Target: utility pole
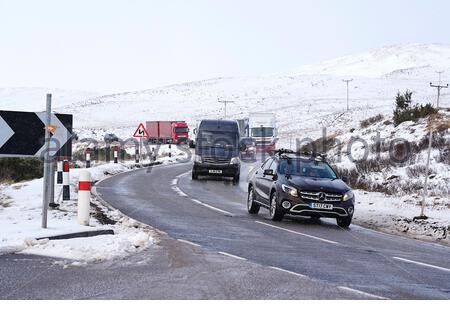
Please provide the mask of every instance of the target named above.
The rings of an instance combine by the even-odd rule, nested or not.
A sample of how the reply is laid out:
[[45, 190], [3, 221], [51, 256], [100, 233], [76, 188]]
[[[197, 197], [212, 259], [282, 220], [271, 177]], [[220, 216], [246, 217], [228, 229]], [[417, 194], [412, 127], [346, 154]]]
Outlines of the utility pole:
[[224, 119], [228, 118], [227, 117], [227, 104], [230, 103], [234, 103], [234, 101], [230, 100], [221, 100], [219, 97], [218, 101], [219, 103], [223, 103], [224, 105]]
[[[432, 144], [433, 129], [432, 122], [432, 114], [429, 117], [429, 137], [428, 150], [426, 168], [424, 185], [421, 211], [421, 215], [415, 219], [427, 219], [427, 216], [425, 214], [425, 205], [427, 194], [427, 187], [429, 172], [430, 161]], [[441, 85], [441, 75], [443, 72], [439, 72], [439, 85], [433, 85], [433, 83], [430, 83], [430, 87], [437, 88], [437, 111], [440, 107], [440, 99], [441, 89], [445, 89], [449, 88], [449, 85]]]
[[347, 88], [347, 111], [349, 111], [349, 83], [353, 81], [353, 79], [344, 79], [343, 82], [346, 82]]

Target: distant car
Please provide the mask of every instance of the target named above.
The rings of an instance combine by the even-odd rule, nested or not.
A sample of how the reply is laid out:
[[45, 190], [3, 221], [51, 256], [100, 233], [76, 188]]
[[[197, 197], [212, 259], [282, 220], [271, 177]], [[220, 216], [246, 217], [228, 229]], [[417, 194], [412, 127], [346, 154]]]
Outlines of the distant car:
[[256, 140], [253, 138], [249, 137], [245, 137], [240, 139], [240, 153], [241, 159], [248, 159], [255, 160], [256, 158]]
[[118, 142], [119, 140], [119, 139], [115, 134], [111, 133], [107, 133], [106, 135], [105, 133], [104, 139], [105, 143], [107, 143]]
[[249, 214], [257, 214], [261, 206], [269, 208], [270, 218], [275, 221], [281, 221], [286, 214], [312, 217], [317, 218], [323, 217], [336, 218], [338, 226], [346, 228], [350, 225], [354, 213], [355, 197], [351, 189], [345, 182], [345, 178], [341, 179], [322, 157], [316, 157], [302, 156], [289, 150], [279, 150], [265, 161], [250, 177], [248, 188], [248, 196], [247, 207]]

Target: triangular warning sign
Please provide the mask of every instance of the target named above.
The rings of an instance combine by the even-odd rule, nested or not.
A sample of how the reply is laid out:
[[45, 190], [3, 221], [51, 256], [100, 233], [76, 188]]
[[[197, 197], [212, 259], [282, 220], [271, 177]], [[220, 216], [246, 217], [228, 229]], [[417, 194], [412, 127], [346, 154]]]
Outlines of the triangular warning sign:
[[149, 135], [143, 124], [141, 123], [138, 127], [133, 135], [133, 137], [138, 138], [148, 138], [149, 136]]

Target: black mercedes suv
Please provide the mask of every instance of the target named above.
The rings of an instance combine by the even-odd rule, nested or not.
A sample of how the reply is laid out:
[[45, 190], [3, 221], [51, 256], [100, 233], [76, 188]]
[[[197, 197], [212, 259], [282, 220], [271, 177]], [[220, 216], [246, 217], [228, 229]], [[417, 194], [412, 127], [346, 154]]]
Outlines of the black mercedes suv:
[[247, 205], [249, 214], [257, 214], [261, 206], [268, 208], [270, 213], [270, 218], [275, 221], [281, 221], [285, 214], [311, 217], [316, 218], [324, 217], [337, 219], [337, 224], [341, 227], [348, 227], [351, 223], [354, 211], [355, 198], [351, 189], [345, 182], [345, 178], [340, 179], [336, 173], [325, 160], [325, 156], [312, 156], [302, 155], [289, 150], [277, 150], [275, 154], [264, 161], [262, 165], [255, 170], [250, 177], [248, 188], [248, 198]]

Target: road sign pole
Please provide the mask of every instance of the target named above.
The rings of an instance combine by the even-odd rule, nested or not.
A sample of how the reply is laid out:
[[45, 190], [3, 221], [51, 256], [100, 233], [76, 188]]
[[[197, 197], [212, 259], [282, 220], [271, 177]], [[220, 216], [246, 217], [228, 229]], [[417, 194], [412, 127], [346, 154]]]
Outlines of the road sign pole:
[[41, 225], [43, 229], [47, 228], [47, 216], [49, 201], [49, 193], [50, 185], [49, 187], [50, 179], [50, 158], [49, 154], [50, 144], [50, 131], [48, 130], [51, 123], [51, 103], [52, 95], [47, 93], [46, 100], [46, 110], [45, 133], [45, 140], [44, 159], [44, 163], [43, 186], [43, 195], [42, 218], [42, 223]]

